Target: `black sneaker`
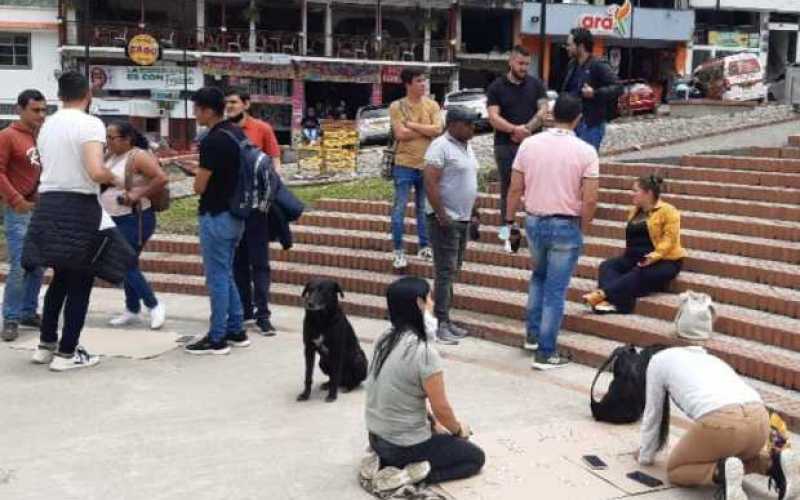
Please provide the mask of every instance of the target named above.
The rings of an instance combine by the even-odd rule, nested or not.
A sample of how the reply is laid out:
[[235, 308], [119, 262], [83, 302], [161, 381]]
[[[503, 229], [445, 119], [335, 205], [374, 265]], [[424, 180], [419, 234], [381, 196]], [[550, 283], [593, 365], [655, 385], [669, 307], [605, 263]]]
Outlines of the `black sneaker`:
[[20, 326], [38, 329], [41, 327], [41, 317], [39, 314], [35, 314], [32, 316], [26, 317], [20, 321]]
[[226, 341], [218, 342], [213, 342], [207, 335], [200, 339], [183, 347], [187, 353], [195, 355], [227, 355], [231, 351]]
[[227, 333], [225, 339], [228, 345], [239, 348], [249, 347], [251, 344], [246, 332], [243, 330], [237, 333], [231, 332]]
[[13, 341], [17, 339], [19, 334], [18, 329], [18, 323], [13, 321], [4, 322], [2, 333], [0, 333], [1, 340], [8, 342]]
[[256, 324], [257, 332], [261, 335], [267, 337], [275, 336], [277, 332], [273, 325], [271, 323], [269, 319], [265, 318], [260, 319], [256, 320]]
[[570, 362], [569, 358], [563, 357], [556, 353], [549, 355], [542, 354], [538, 350], [534, 356], [532, 368], [539, 370], [548, 370], [567, 366]]

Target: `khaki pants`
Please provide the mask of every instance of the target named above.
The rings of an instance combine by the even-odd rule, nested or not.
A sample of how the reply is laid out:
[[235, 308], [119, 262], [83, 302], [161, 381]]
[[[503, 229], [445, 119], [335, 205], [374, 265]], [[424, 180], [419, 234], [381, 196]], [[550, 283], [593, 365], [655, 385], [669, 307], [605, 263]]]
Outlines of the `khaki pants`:
[[743, 461], [746, 474], [753, 473], [766, 474], [770, 464], [770, 458], [765, 448], [770, 430], [768, 413], [762, 403], [753, 403], [744, 405], [730, 405], [708, 414], [696, 421], [675, 447], [668, 459], [667, 468], [669, 481], [674, 485], [683, 486], [710, 485], [718, 460], [729, 457], [738, 457]]

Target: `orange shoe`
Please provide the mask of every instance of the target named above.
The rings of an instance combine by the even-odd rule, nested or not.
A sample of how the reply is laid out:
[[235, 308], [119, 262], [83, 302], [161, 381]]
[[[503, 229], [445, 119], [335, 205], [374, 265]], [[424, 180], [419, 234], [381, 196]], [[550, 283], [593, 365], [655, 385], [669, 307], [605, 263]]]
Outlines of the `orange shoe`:
[[601, 290], [597, 290], [588, 294], [583, 295], [582, 299], [589, 307], [593, 308], [602, 302], [606, 299], [605, 293]]

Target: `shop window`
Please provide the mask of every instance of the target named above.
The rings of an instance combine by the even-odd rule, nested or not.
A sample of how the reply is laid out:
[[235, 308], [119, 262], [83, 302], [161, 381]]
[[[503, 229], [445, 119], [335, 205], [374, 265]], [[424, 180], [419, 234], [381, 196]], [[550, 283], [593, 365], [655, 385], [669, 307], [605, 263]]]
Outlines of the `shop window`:
[[30, 54], [31, 36], [29, 33], [0, 33], [0, 68], [9, 69], [27, 69], [31, 67], [31, 58]]

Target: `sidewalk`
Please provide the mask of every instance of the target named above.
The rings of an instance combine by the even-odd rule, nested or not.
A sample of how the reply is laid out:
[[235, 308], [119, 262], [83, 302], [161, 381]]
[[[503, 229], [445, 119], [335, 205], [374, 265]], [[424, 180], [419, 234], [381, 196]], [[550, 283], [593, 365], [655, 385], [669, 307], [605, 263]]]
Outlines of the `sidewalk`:
[[[191, 357], [175, 348], [147, 361], [107, 357], [96, 368], [57, 374], [29, 363], [30, 352], [0, 345], [0, 399], [3, 403], [0, 433], [0, 499], [146, 500], [297, 499], [369, 499], [354, 479], [366, 442], [363, 419], [364, 389], [341, 395], [336, 403], [328, 404], [316, 388], [309, 403], [296, 403], [295, 398], [302, 388], [303, 368], [301, 338], [302, 310], [276, 306], [273, 320], [281, 333], [272, 339], [251, 335], [252, 348], [234, 350], [230, 356]], [[455, 499], [531, 499], [599, 500], [631, 497], [644, 490], [623, 477], [637, 467], [628, 453], [637, 449], [638, 425], [617, 427], [595, 424], [589, 415], [587, 390], [595, 371], [578, 365], [547, 373], [533, 372], [523, 351], [471, 339], [456, 347], [439, 347], [445, 356], [448, 393], [458, 416], [473, 426], [475, 441], [487, 451], [487, 464], [481, 476], [443, 487]], [[169, 320], [163, 332], [139, 331], [140, 336], [196, 335], [207, 326], [208, 304], [205, 298], [164, 295]], [[122, 293], [116, 290], [95, 289], [88, 326], [104, 330], [108, 318], [122, 308]], [[369, 357], [373, 339], [387, 327], [382, 321], [350, 318]], [[712, 490], [693, 491], [669, 489], [635, 496], [648, 500], [711, 498]], [[580, 455], [594, 453], [612, 465], [601, 477], [580, 466]], [[748, 489], [752, 499], [766, 499], [766, 481], [759, 478]], [[674, 417], [673, 433], [680, 433], [685, 421]], [[19, 344], [34, 338], [35, 332], [25, 330]], [[317, 370], [314, 387], [326, 379]], [[109, 328], [101, 334], [111, 336], [120, 333]], [[659, 468], [647, 472], [663, 477]]]

